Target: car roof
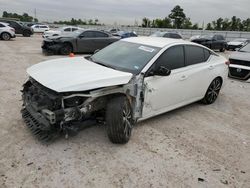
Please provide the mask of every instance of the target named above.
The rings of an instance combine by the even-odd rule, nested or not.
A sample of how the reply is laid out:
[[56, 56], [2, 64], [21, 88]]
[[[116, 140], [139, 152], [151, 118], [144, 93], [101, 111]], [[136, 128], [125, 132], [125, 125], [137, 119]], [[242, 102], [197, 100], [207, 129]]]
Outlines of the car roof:
[[199, 46], [201, 46], [194, 43], [180, 39], [165, 38], [159, 37], [130, 37], [132, 38], [121, 39], [124, 41], [129, 42], [136, 43], [144, 45], [152, 46], [156, 47], [163, 48], [169, 45], [174, 44], [190, 44]]

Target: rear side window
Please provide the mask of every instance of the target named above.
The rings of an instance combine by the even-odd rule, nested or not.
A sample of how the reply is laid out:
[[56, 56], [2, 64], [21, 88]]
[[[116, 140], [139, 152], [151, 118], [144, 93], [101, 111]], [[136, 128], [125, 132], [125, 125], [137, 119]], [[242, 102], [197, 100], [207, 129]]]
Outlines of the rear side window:
[[1, 24], [0, 23], [0, 27], [5, 27], [5, 25]]
[[67, 28], [63, 30], [66, 32], [70, 32], [71, 30], [71, 28]]
[[180, 46], [175, 46], [168, 49], [160, 56], [156, 62], [157, 67], [162, 66], [163, 66], [169, 69], [170, 70], [172, 70], [184, 67], [184, 60], [185, 62], [184, 54], [184, 50], [183, 46], [179, 45]]
[[207, 61], [209, 58], [211, 54], [212, 53], [208, 50], [206, 49], [202, 49], [204, 50], [204, 61]]
[[73, 31], [79, 30], [76, 28], [72, 28], [72, 32]]
[[169, 33], [167, 33], [162, 36], [168, 38], [170, 37]]
[[177, 34], [173, 33], [170, 34], [171, 38], [180, 39], [181, 39], [181, 36]]
[[204, 49], [198, 46], [194, 46], [189, 45], [185, 46], [186, 62], [186, 64], [187, 66], [196, 64], [201, 63], [206, 61], [205, 58]]
[[104, 33], [100, 32], [95, 32], [95, 37], [97, 38], [108, 37], [108, 35]]
[[88, 38], [94, 38], [95, 37], [95, 33], [91, 31], [88, 31], [84, 32], [80, 35], [85, 37]]

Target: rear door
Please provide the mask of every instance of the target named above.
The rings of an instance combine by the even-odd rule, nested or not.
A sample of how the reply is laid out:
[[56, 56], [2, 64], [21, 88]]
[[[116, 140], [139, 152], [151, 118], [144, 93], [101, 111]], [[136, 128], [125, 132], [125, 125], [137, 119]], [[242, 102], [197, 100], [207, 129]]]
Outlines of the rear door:
[[77, 41], [76, 44], [77, 48], [76, 51], [78, 52], [87, 53], [91, 53], [95, 51], [95, 35], [94, 31], [84, 31], [83, 33], [79, 35], [79, 37], [75, 40]]
[[209, 61], [211, 55], [210, 51], [202, 47], [193, 45], [185, 45], [185, 58], [186, 73], [185, 84], [185, 88], [183, 91], [184, 96], [184, 100], [188, 103], [198, 100], [204, 97], [206, 91], [213, 78], [213, 72], [215, 67], [214, 67], [213, 63]]
[[93, 32], [95, 33], [95, 37], [94, 42], [95, 50], [104, 48], [105, 47], [112, 43], [111, 39], [108, 34], [101, 32], [97, 31]]

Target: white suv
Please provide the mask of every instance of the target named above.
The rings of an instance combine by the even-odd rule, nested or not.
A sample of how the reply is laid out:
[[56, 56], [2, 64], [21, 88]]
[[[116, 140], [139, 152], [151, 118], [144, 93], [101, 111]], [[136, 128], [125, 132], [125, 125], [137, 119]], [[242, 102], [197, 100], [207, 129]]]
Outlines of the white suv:
[[174, 39], [150, 37], [133, 37], [118, 41], [110, 45], [91, 56], [87, 57], [81, 57], [65, 58], [50, 60], [30, 67], [27, 71], [31, 78], [24, 84], [23, 93], [23, 103], [22, 116], [28, 126], [37, 135], [42, 139], [46, 140], [50, 139], [52, 134], [61, 132], [67, 135], [93, 123], [102, 122], [106, 125], [109, 139], [114, 143], [127, 143], [130, 138], [132, 129], [136, 122], [142, 120], [155, 116], [197, 101], [201, 101], [205, 104], [212, 104], [217, 98], [221, 88], [226, 79], [228, 72], [228, 63], [226, 59], [207, 48], [198, 44], [193, 43], [178, 39]]
[[11, 40], [9, 39], [17, 37], [15, 35], [15, 29], [11, 27], [9, 27], [7, 23], [0, 22], [0, 38], [3, 40]]

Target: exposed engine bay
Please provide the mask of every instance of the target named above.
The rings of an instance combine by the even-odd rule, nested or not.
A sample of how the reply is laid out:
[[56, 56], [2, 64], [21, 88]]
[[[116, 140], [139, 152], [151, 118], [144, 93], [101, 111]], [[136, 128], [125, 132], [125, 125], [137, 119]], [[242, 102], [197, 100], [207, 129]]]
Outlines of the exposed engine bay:
[[[39, 140], [47, 142], [62, 134], [68, 137], [68, 135], [74, 135], [80, 130], [95, 124], [105, 124], [105, 110], [107, 102], [117, 93], [124, 93], [130, 94], [131, 90], [125, 88], [121, 86], [116, 86], [112, 88], [104, 88], [97, 91], [90, 91], [82, 93], [59, 93], [45, 87], [33, 79], [31, 78], [24, 84], [22, 92], [23, 104], [23, 109], [21, 110], [23, 118], [26, 124], [39, 139]], [[133, 97], [129, 95], [131, 99], [131, 103], [134, 103]]]

